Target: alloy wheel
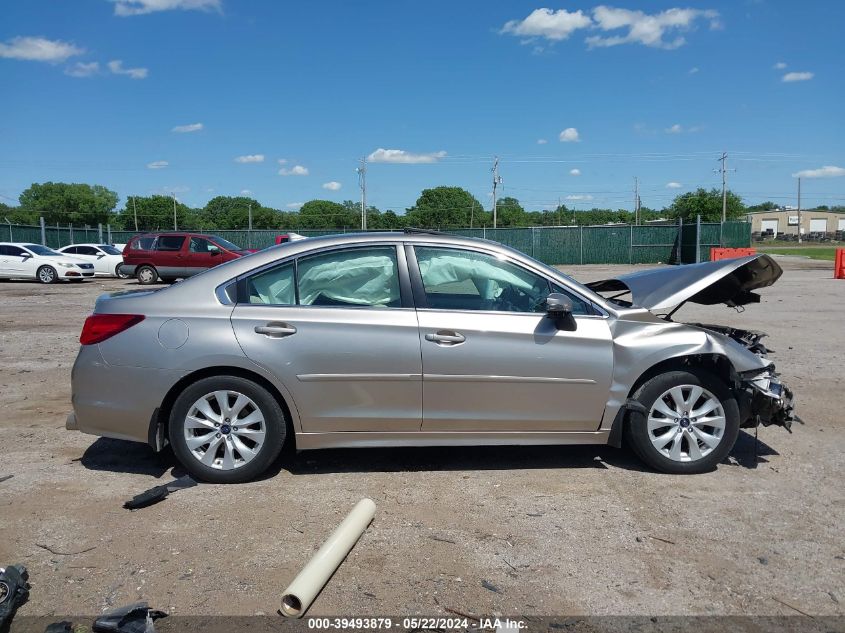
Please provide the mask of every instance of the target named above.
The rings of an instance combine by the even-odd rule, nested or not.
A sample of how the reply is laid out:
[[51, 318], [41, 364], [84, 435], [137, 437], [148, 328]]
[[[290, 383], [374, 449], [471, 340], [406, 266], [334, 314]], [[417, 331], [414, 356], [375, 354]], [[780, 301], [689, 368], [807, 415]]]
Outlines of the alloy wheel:
[[674, 461], [683, 462], [697, 461], [705, 457], [718, 447], [724, 434], [726, 421], [724, 408], [718, 398], [709, 391], [697, 385], [680, 385], [665, 391], [654, 403], [649, 413], [647, 425], [649, 439], [656, 450], [664, 456]]
[[231, 390], [219, 390], [207, 394], [198, 399], [190, 408], [184, 422], [184, 438], [188, 449], [197, 460], [208, 467], [224, 471], [233, 470], [246, 464], [258, 455], [265, 441], [266, 427], [264, 415], [252, 399], [242, 393]]
[[56, 276], [56, 272], [48, 266], [43, 266], [38, 272], [38, 276], [40, 281], [45, 284], [53, 282]]

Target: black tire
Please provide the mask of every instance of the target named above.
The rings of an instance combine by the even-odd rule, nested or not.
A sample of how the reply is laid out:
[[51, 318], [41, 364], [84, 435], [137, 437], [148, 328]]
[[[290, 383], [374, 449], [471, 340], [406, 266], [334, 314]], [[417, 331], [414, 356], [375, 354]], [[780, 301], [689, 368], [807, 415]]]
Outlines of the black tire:
[[[275, 398], [263, 387], [250, 380], [234, 376], [216, 376], [200, 380], [188, 386], [177, 398], [171, 410], [169, 425], [169, 441], [178, 460], [195, 479], [215, 483], [243, 483], [254, 479], [263, 473], [279, 456], [287, 436], [287, 424], [283, 410]], [[203, 464], [187, 445], [185, 427], [186, 417], [195, 403], [206, 395], [219, 390], [232, 391], [245, 395], [254, 402], [264, 419], [264, 440], [255, 456], [248, 462], [229, 470], [224, 470]], [[234, 429], [237, 420], [233, 420], [229, 428]]]
[[[646, 415], [632, 415], [625, 426], [625, 434], [627, 443], [641, 460], [658, 471], [674, 474], [695, 474], [712, 471], [728, 454], [735, 444], [739, 430], [739, 409], [735, 398], [728, 386], [716, 376], [706, 371], [691, 368], [684, 371], [672, 371], [657, 375], [640, 386], [633, 396], [646, 410]], [[656, 448], [649, 437], [647, 418], [658, 398], [671, 389], [682, 385], [698, 386], [710, 392], [720, 403], [724, 413], [725, 425], [718, 445], [709, 453], [694, 461], [676, 461], [665, 455]], [[689, 455], [689, 440], [686, 439], [687, 452]]]
[[122, 272], [121, 271], [123, 264], [117, 264], [114, 273], [117, 278], [122, 279], [127, 279], [131, 276], [127, 274]]
[[156, 283], [159, 277], [157, 270], [153, 266], [147, 265], [141, 265], [134, 273], [139, 284], [144, 285], [150, 285]]
[[46, 284], [56, 283], [59, 278], [57, 271], [52, 266], [45, 265], [38, 268], [36, 275], [37, 280], [41, 283]]

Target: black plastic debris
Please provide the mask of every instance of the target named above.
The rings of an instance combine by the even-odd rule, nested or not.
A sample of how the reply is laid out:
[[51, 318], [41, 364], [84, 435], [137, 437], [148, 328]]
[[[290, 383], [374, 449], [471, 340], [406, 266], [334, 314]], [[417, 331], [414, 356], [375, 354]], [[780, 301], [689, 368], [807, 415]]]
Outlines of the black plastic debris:
[[49, 625], [45, 628], [44, 633], [73, 633], [74, 628], [72, 622], [68, 621], [60, 621]]
[[6, 475], [0, 476], [0, 483], [4, 482], [14, 477], [13, 473], [8, 475]]
[[29, 595], [28, 570], [22, 565], [11, 565], [7, 567], [0, 567], [0, 630], [7, 630], [17, 609], [27, 601]]
[[99, 633], [155, 633], [154, 621], [161, 618], [167, 617], [167, 613], [149, 608], [148, 602], [138, 602], [109, 611], [95, 620], [92, 627], [93, 631]]
[[179, 490], [196, 486], [197, 482], [188, 475], [178, 478], [167, 484], [156, 486], [146, 491], [135, 496], [124, 503], [123, 507], [127, 509], [134, 510], [150, 506], [163, 500], [172, 492]]

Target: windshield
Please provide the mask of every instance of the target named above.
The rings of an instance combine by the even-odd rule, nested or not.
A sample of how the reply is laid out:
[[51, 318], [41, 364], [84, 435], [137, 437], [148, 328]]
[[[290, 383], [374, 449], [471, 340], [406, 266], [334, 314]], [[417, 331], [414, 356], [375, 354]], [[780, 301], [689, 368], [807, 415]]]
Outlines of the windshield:
[[244, 249], [218, 236], [211, 236], [212, 241], [219, 246], [225, 249], [232, 251], [240, 251]]
[[98, 248], [104, 252], [109, 255], [120, 255], [122, 254], [120, 250], [111, 245], [98, 245]]
[[24, 244], [23, 247], [35, 254], [41, 256], [61, 256], [62, 254], [44, 246], [35, 244]]

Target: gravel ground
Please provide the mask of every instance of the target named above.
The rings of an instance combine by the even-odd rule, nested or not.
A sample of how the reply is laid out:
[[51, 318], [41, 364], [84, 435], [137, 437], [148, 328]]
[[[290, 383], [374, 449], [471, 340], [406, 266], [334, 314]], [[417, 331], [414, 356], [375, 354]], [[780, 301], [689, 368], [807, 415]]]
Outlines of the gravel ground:
[[[173, 614], [275, 614], [283, 588], [357, 500], [368, 495], [378, 504], [376, 519], [315, 602], [309, 615], [447, 614], [446, 608], [477, 614], [681, 614], [838, 615], [845, 613], [845, 500], [842, 363], [845, 282], [832, 280], [830, 263], [783, 257], [784, 277], [743, 314], [721, 307], [686, 306], [677, 317], [766, 330], [779, 370], [795, 390], [805, 426], [797, 425], [792, 435], [779, 428], [761, 429], [756, 449], [753, 435], [743, 432], [730, 458], [713, 473], [686, 477], [649, 473], [627, 451], [602, 447], [464, 448], [333, 450], [286, 455], [273, 476], [240, 487], [205, 485], [179, 492], [155, 506], [131, 513], [121, 507], [124, 500], [173, 476], [174, 462], [142, 445], [97, 438], [63, 429], [70, 398], [69, 376], [82, 323], [99, 293], [134, 286], [134, 282], [106, 280], [71, 286], [0, 282], [0, 403], [2, 407], [0, 476], [15, 475], [0, 484], [0, 563], [22, 562], [30, 569], [33, 591], [19, 615], [89, 614], [140, 599]], [[585, 281], [632, 269], [626, 266], [567, 267], [571, 275]]]

